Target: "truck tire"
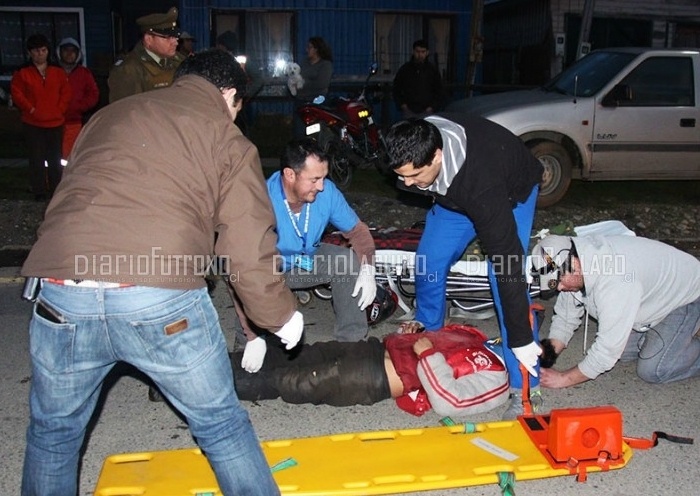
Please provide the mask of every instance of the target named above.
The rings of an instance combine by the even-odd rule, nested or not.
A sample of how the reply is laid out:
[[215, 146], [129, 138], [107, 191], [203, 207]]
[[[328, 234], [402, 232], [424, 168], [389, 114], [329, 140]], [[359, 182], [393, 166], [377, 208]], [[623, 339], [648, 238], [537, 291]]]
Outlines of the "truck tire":
[[539, 142], [529, 143], [528, 147], [533, 155], [540, 160], [544, 168], [544, 170], [537, 203], [537, 207], [547, 207], [553, 205], [562, 199], [567, 191], [571, 182], [572, 170], [572, 161], [567, 151], [561, 144], [551, 141], [537, 141]]

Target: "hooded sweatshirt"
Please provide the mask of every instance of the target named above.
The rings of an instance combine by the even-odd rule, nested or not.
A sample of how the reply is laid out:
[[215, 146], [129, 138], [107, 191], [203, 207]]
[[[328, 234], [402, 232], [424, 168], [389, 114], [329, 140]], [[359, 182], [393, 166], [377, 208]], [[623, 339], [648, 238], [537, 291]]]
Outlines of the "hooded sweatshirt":
[[584, 283], [584, 292], [562, 292], [556, 300], [549, 337], [567, 344], [581, 323], [586, 309], [598, 323], [598, 331], [594, 342], [578, 366], [581, 372], [591, 379], [611, 369], [621, 357], [632, 330], [644, 332], [654, 327], [674, 310], [700, 298], [700, 261], [691, 255], [658, 241], [633, 236], [587, 236], [573, 238], [582, 268]]
[[[83, 53], [79, 43], [73, 38], [68, 37], [61, 40], [56, 50], [57, 56], [60, 64], [67, 73], [72, 92], [72, 97], [66, 115], [66, 123], [82, 123], [84, 113], [88, 111], [97, 105], [99, 98], [99, 90], [94, 77], [90, 70], [80, 64], [83, 58]], [[62, 61], [60, 53], [62, 47], [72, 45], [78, 49], [78, 55], [74, 64], [67, 64]]]

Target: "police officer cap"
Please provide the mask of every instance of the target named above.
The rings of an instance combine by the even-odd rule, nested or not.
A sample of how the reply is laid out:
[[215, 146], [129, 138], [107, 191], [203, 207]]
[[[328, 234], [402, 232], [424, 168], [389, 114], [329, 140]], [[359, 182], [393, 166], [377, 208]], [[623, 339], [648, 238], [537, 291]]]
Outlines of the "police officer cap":
[[180, 33], [177, 24], [178, 10], [176, 7], [172, 7], [165, 14], [155, 13], [140, 17], [135, 21], [143, 34], [151, 32], [162, 35], [169, 36], [178, 37]]

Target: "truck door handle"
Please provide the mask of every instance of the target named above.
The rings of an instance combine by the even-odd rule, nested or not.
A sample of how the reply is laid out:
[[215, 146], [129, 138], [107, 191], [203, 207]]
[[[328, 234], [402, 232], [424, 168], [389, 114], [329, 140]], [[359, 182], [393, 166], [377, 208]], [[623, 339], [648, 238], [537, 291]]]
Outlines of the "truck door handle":
[[680, 127], [695, 127], [696, 119], [692, 118], [682, 118], [680, 121]]

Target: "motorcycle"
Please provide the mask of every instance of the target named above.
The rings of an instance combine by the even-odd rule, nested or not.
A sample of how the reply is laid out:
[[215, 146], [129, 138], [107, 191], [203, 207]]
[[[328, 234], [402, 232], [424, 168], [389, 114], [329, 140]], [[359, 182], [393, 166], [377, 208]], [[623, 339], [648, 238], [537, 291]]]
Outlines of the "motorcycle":
[[380, 169], [386, 160], [386, 148], [382, 133], [373, 118], [373, 109], [367, 100], [366, 93], [370, 78], [377, 73], [378, 67], [376, 62], [371, 64], [369, 72], [359, 95], [353, 98], [340, 97], [330, 105], [324, 105], [325, 101], [323, 97], [317, 97], [314, 101], [300, 106], [297, 112], [305, 126], [307, 136], [317, 140], [322, 149], [329, 155], [329, 177], [339, 189], [344, 190], [350, 185], [355, 167], [366, 168], [374, 166]]

